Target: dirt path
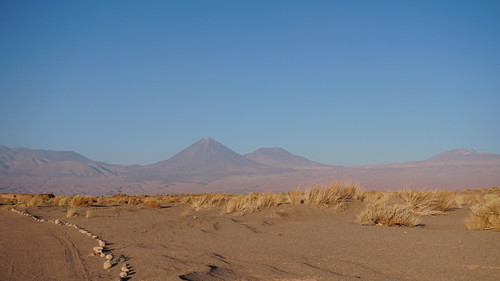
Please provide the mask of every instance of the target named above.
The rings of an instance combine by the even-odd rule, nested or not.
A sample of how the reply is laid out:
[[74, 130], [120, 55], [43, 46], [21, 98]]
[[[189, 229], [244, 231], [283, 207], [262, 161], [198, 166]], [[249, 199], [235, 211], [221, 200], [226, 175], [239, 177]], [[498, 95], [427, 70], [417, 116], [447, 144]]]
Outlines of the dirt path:
[[71, 229], [47, 223], [38, 223], [26, 217], [3, 211], [0, 215], [0, 266], [1, 280], [24, 281], [32, 280], [43, 281], [63, 280], [67, 281], [78, 280], [101, 280], [108, 277], [106, 273], [97, 271], [100, 265], [98, 261], [87, 256], [89, 250], [93, 244], [87, 239], [83, 239], [77, 232]]

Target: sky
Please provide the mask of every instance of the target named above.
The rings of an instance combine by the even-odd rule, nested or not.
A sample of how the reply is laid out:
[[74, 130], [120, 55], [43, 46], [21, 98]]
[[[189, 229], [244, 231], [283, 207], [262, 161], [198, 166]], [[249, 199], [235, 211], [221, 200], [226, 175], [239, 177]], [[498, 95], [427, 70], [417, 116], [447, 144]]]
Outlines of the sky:
[[93, 160], [116, 164], [148, 164], [167, 159], [203, 137], [211, 137], [240, 154], [250, 153], [261, 147], [280, 147], [309, 159], [332, 165], [359, 165], [420, 160], [451, 149], [464, 148], [500, 154], [500, 1], [404, 1], [294, 1], [290, 0], [186, 1], [12, 1], [0, 0], [0, 144], [12, 147], [75, 151]]

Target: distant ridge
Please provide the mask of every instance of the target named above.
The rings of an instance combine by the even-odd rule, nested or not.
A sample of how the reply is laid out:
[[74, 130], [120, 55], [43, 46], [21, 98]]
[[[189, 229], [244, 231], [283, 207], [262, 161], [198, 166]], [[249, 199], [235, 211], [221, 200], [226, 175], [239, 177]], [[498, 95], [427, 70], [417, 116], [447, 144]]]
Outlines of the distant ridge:
[[479, 152], [474, 150], [470, 150], [462, 148], [458, 149], [447, 151], [431, 157], [425, 161], [434, 162], [460, 162], [479, 161], [500, 160], [500, 154], [495, 154]]
[[206, 137], [187, 147], [167, 160], [148, 165], [115, 165], [97, 162], [71, 151], [54, 151], [23, 148], [11, 148], [0, 145], [0, 192], [13, 193], [51, 193], [72, 195], [77, 194], [111, 194], [116, 193], [145, 194], [217, 192], [239, 193], [277, 191], [283, 192], [316, 184], [337, 181], [355, 180], [368, 189], [400, 189], [406, 186], [425, 189], [438, 188], [453, 190], [467, 188], [482, 188], [500, 185], [500, 155], [464, 149], [451, 150], [433, 156], [426, 160], [363, 166], [334, 166], [324, 165], [291, 153], [279, 147], [258, 149], [251, 153], [242, 156], [211, 138]]
[[5, 161], [20, 160], [31, 158], [43, 159], [49, 161], [55, 162], [68, 161], [73, 161], [83, 163], [89, 163], [93, 162], [93, 161], [75, 152], [69, 151], [63, 151], [41, 150], [37, 150], [25, 148], [9, 148], [5, 146], [0, 146], [0, 161], [3, 162]]
[[314, 168], [323, 167], [326, 165], [313, 161], [301, 156], [295, 155], [283, 149], [284, 148], [275, 147], [273, 148], [260, 148], [253, 152], [248, 154], [244, 155], [246, 158], [258, 163], [271, 166], [290, 168]]
[[118, 173], [104, 166], [106, 164], [101, 164], [93, 161], [77, 153], [69, 151], [36, 150], [25, 148], [9, 148], [5, 146], [0, 146], [0, 175], [27, 176], [52, 177], [71, 177], [114, 176]]

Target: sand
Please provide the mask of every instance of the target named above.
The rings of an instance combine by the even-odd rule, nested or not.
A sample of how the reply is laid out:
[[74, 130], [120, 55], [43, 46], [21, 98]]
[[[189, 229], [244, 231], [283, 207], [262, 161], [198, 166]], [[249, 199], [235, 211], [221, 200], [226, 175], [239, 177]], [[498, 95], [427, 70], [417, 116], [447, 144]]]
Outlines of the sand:
[[[65, 218], [67, 207], [27, 207], [29, 213], [45, 219], [59, 219], [82, 226], [110, 242], [109, 248], [113, 253], [125, 256], [136, 272], [127, 280], [192, 280], [273, 280], [277, 281], [336, 280], [497, 280], [500, 275], [500, 233], [492, 231], [471, 231], [465, 229], [463, 222], [469, 211], [467, 207], [453, 211], [442, 216], [424, 217], [425, 226], [412, 228], [392, 228], [380, 226], [364, 226], [355, 222], [355, 217], [365, 207], [363, 202], [353, 202], [343, 213], [335, 213], [330, 210], [298, 205], [286, 205], [243, 216], [221, 215], [218, 209], [196, 211], [185, 205], [170, 205], [160, 209], [142, 209], [135, 206], [93, 207], [93, 217], [85, 219], [85, 208], [81, 209], [79, 217]], [[3, 209], [0, 213], [0, 280], [114, 280], [120, 271], [118, 265], [108, 270], [102, 269], [103, 258], [89, 256], [96, 242], [71, 228], [50, 223], [41, 223]]]

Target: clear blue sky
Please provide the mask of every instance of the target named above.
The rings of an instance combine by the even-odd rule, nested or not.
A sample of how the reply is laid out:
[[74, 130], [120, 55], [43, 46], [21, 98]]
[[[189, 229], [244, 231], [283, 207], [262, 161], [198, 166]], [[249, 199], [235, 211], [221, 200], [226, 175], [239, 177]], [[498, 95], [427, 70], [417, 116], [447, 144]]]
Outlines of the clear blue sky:
[[119, 164], [147, 164], [166, 159], [205, 136], [212, 137], [239, 153], [249, 153], [260, 147], [282, 147], [293, 153], [328, 164], [353, 165], [421, 160], [444, 151], [461, 147], [500, 154], [500, 1], [231, 1], [0, 1], [0, 144], [15, 147], [75, 151], [95, 160]]

